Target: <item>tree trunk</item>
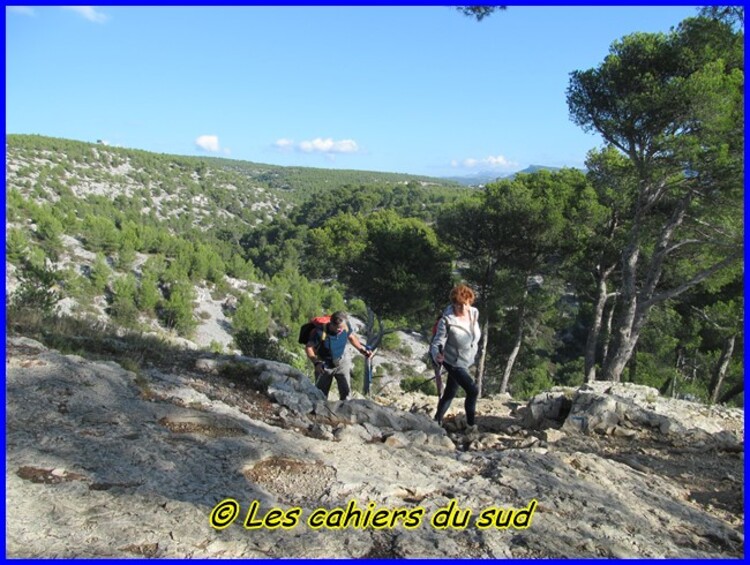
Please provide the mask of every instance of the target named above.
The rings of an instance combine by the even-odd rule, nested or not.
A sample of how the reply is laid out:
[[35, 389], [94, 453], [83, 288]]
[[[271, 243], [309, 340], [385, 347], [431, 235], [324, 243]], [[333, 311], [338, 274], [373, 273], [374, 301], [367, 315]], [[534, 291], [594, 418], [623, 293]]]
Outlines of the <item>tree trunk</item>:
[[371, 349], [376, 349], [382, 340], [384, 334], [384, 330], [382, 322], [379, 316], [368, 306], [367, 311], [368, 318], [365, 327], [365, 334], [367, 346]]
[[641, 243], [640, 224], [650, 205], [648, 202], [639, 202], [633, 226], [629, 238], [629, 242], [622, 255], [623, 294], [624, 308], [618, 324], [614, 351], [603, 372], [605, 379], [618, 383], [638, 341], [640, 331], [652, 306], [657, 303], [678, 295], [719, 269], [729, 258], [704, 271], [688, 282], [675, 289], [656, 296], [655, 291], [661, 279], [665, 260], [670, 250], [669, 246], [676, 229], [682, 224], [687, 210], [692, 200], [692, 193], [683, 197], [675, 207], [670, 218], [663, 226], [654, 243], [654, 247], [643, 280], [638, 280], [638, 266]]
[[684, 350], [681, 346], [677, 348], [676, 354], [675, 369], [672, 377], [669, 378], [670, 387], [662, 394], [666, 397], [668, 392], [670, 397], [675, 399], [676, 393], [676, 384], [678, 375], [684, 375], [682, 370], [684, 365]]
[[733, 335], [725, 341], [721, 356], [712, 380], [710, 387], [710, 404], [715, 404], [719, 396], [719, 393], [729, 365], [734, 349], [736, 336]]
[[482, 336], [479, 362], [475, 374], [475, 381], [479, 392], [478, 393], [479, 397], [481, 398], [483, 394], [483, 386], [487, 349], [488, 337], [489, 317], [487, 317], [484, 322], [482, 329]]
[[606, 364], [609, 358], [609, 348], [612, 337], [612, 327], [614, 315], [616, 307], [616, 295], [610, 306], [607, 318], [606, 330], [603, 342], [602, 353], [601, 360], [602, 358], [602, 367]]
[[481, 309], [484, 313], [485, 318], [482, 329], [482, 337], [479, 355], [479, 361], [475, 373], [475, 382], [478, 388], [478, 393], [479, 397], [483, 397], [483, 386], [485, 379], [489, 324], [489, 313], [494, 280], [498, 267], [498, 262], [489, 255], [485, 258], [484, 278], [479, 282], [479, 297], [481, 304]]
[[598, 339], [601, 331], [603, 315], [607, 300], [607, 280], [614, 267], [614, 265], [601, 273], [598, 282], [598, 287], [593, 319], [587, 337], [585, 349], [584, 365], [585, 379], [586, 382], [593, 382], [596, 378], [596, 352]]
[[503, 375], [500, 390], [501, 395], [507, 391], [507, 387], [513, 367], [514, 363], [522, 345], [525, 321], [525, 306], [526, 298], [528, 294], [528, 290], [524, 290], [520, 313], [519, 314], [519, 321], [513, 348], [509, 356]]
[[607, 360], [603, 369], [604, 380], [619, 382], [623, 371], [626, 367], [638, 338], [638, 334], [634, 332], [637, 310], [637, 268], [639, 256], [639, 245], [634, 241], [623, 251], [623, 288], [622, 293], [624, 305], [617, 326], [614, 342], [614, 348], [611, 358]]
[[637, 376], [637, 357], [638, 347], [637, 342], [632, 351], [631, 357], [628, 363], [628, 382], [635, 383]]

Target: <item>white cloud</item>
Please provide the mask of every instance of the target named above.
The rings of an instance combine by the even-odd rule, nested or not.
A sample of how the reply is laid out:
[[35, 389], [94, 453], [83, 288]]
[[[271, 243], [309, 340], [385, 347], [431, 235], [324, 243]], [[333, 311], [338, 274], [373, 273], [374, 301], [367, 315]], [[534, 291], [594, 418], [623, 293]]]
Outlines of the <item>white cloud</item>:
[[501, 155], [496, 156], [490, 156], [482, 159], [468, 158], [461, 160], [452, 160], [450, 164], [454, 167], [458, 167], [470, 169], [482, 168], [486, 168], [494, 170], [515, 170], [520, 165], [516, 162], [512, 161]]
[[202, 135], [195, 139], [195, 145], [199, 148], [205, 151], [212, 152], [217, 152], [221, 151], [219, 140], [218, 136], [214, 135]]
[[309, 153], [311, 152], [330, 153], [353, 153], [358, 151], [358, 147], [355, 141], [351, 140], [347, 140], [335, 141], [331, 138], [317, 138], [307, 141], [302, 141], [298, 146], [301, 151]]
[[501, 155], [496, 156], [491, 156], [486, 159], [486, 161], [491, 167], [496, 168], [507, 169], [513, 167], [517, 167], [518, 163], [509, 160]]
[[6, 6], [6, 11], [12, 13], [28, 16], [36, 16], [35, 12], [33, 8], [29, 6]]
[[283, 138], [281, 138], [274, 143], [274, 146], [282, 150], [287, 150], [292, 149], [294, 145], [294, 141], [289, 139]]
[[96, 7], [92, 6], [64, 6], [63, 9], [69, 10], [78, 13], [79, 15], [92, 22], [99, 23], [103, 23], [109, 20], [109, 16], [101, 12], [97, 11]]
[[286, 150], [293, 148], [304, 153], [320, 153], [328, 155], [354, 153], [356, 153], [360, 151], [358, 144], [353, 139], [346, 139], [337, 141], [330, 138], [318, 138], [307, 140], [296, 143], [292, 140], [286, 139], [280, 139], [273, 144], [279, 149]]

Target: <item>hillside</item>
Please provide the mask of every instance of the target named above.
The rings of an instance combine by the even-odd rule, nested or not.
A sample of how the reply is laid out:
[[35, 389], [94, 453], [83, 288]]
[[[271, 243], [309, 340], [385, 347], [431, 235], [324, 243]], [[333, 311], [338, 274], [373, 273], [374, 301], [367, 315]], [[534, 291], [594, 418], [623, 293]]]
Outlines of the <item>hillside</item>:
[[269, 187], [295, 191], [304, 194], [313, 191], [347, 185], [352, 186], [378, 184], [415, 184], [428, 187], [455, 187], [459, 184], [450, 179], [398, 173], [339, 169], [325, 169], [309, 167], [279, 166], [210, 157], [201, 159], [207, 164], [238, 173]]
[[[381, 396], [372, 401], [324, 402], [309, 380], [291, 367], [256, 359], [220, 357], [165, 348], [142, 349], [150, 362], [133, 373], [110, 361], [88, 361], [76, 355], [65, 355], [19, 335], [6, 340], [7, 446], [6, 454], [7, 556], [13, 558], [85, 557], [376, 558], [697, 558], [740, 557], [744, 553], [742, 490], [744, 440], [742, 411], [660, 399], [655, 390], [631, 385], [607, 385], [549, 392], [524, 405], [502, 395], [479, 401], [479, 434], [461, 432], [460, 403], [454, 403], [443, 431], [429, 419], [435, 400], [418, 394]], [[457, 503], [456, 527], [447, 527], [439, 518]], [[109, 337], [111, 347], [121, 353], [139, 344]]]
[[[204, 173], [217, 177], [216, 193], [227, 191], [241, 195], [247, 191], [261, 197], [265, 191], [282, 191], [302, 197], [319, 190], [330, 190], [338, 187], [377, 184], [405, 184], [412, 183], [424, 186], [458, 188], [456, 183], [446, 179], [398, 173], [301, 167], [287, 167], [225, 158], [170, 155], [98, 144], [34, 135], [8, 134], [6, 138], [6, 174], [12, 179], [39, 181], [39, 170], [43, 179], [48, 174], [61, 173], [61, 180], [80, 177], [71, 187], [75, 196], [80, 197], [96, 194], [112, 197], [137, 194], [137, 188], [161, 189], [164, 193], [179, 197], [189, 194], [197, 182], [201, 187], [206, 188]], [[22, 190], [30, 188], [26, 182], [15, 182], [10, 185]], [[62, 167], [64, 172], [56, 170], [57, 166]], [[160, 169], [164, 174], [156, 174]]]
[[[335, 307], [345, 307], [339, 287], [303, 282], [317, 297], [299, 305], [299, 311], [282, 312], [279, 297], [290, 291], [302, 292], [300, 276], [288, 275], [290, 258], [301, 245], [307, 223], [321, 222], [330, 211], [315, 204], [328, 199], [331, 207], [378, 206], [371, 196], [379, 190], [390, 206], [412, 207], [419, 214], [430, 208], [413, 196], [421, 194], [438, 206], [449, 194], [458, 195], [464, 190], [445, 180], [401, 174], [275, 166], [228, 159], [175, 156], [40, 136], [8, 135], [6, 146], [6, 291], [11, 300], [23, 279], [43, 288], [41, 295], [49, 292], [55, 312], [156, 335], [190, 348], [239, 351], [232, 338], [238, 327], [232, 322], [235, 309], [250, 296], [254, 306], [269, 313], [266, 324], [279, 333], [288, 335], [307, 317]], [[187, 299], [172, 308], [183, 312], [179, 318], [167, 313], [175, 282], [185, 282]], [[355, 200], [365, 193], [362, 203], [336, 202], [337, 194], [351, 194]], [[285, 345], [290, 355], [299, 355], [299, 348], [291, 342]]]

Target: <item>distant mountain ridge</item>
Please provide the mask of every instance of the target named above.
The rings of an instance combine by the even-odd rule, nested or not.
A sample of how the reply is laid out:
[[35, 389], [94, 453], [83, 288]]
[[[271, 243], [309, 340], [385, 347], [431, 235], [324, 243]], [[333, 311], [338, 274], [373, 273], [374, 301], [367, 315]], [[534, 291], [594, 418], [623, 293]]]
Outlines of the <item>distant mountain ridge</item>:
[[522, 170], [507, 174], [499, 174], [495, 172], [487, 171], [483, 171], [463, 176], [458, 176], [442, 177], [446, 180], [458, 183], [467, 186], [475, 186], [482, 185], [493, 182], [499, 179], [512, 179], [518, 174], [527, 173], [533, 173], [541, 170], [558, 171], [562, 168], [542, 165], [531, 165]]

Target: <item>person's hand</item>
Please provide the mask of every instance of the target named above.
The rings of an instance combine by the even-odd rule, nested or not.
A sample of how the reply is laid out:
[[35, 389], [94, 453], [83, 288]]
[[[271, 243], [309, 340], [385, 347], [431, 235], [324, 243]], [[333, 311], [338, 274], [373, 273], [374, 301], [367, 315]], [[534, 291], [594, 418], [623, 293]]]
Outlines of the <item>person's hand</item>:
[[365, 348], [363, 348], [362, 350], [362, 354], [366, 357], [364, 358], [369, 358], [373, 355], [373, 351], [369, 349]]
[[443, 352], [441, 351], [437, 353], [435, 357], [435, 362], [439, 365], [443, 363], [445, 358]]

